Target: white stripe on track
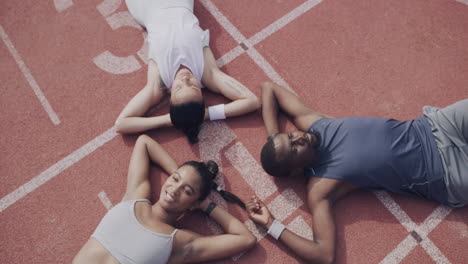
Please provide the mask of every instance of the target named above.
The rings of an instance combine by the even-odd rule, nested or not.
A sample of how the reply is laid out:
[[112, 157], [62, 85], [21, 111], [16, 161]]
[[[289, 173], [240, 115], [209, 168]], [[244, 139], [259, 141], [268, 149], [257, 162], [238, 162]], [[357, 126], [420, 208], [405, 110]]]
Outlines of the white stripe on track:
[[0, 213], [13, 204], [28, 194], [32, 192], [80, 160], [114, 138], [117, 134], [114, 126], [67, 156], [27, 182], [9, 194], [3, 197], [0, 201]]
[[261, 200], [264, 200], [277, 191], [277, 187], [274, 183], [270, 176], [266, 174], [259, 164], [257, 163], [255, 159], [248, 151], [242, 143], [238, 142], [225, 152], [225, 156], [242, 176], [247, 183]]
[[401, 208], [386, 191], [375, 191], [373, 192], [381, 202], [395, 217], [405, 228], [408, 232], [412, 232], [417, 227], [416, 225], [411, 219]]
[[33, 90], [38, 99], [54, 125], [60, 125], [60, 119], [52, 108], [47, 99], [28, 68], [24, 62], [8, 36], [0, 24], [0, 35], [3, 41], [15, 60], [18, 66], [26, 79]]
[[418, 244], [416, 240], [410, 235], [408, 235], [399, 245], [380, 262], [380, 264], [396, 264], [401, 262]]
[[60, 13], [61, 12], [73, 6], [73, 1], [71, 0], [54, 0], [55, 9]]
[[112, 208], [112, 204], [106, 193], [103, 191], [101, 191], [98, 195], [98, 197], [103, 204], [106, 209], [109, 210]]
[[288, 217], [294, 213], [299, 207], [303, 205], [303, 202], [292, 189], [286, 189], [279, 195], [274, 198], [267, 206], [270, 212], [280, 221], [284, 221]]
[[320, 0], [309, 0], [300, 5], [288, 13], [271, 24], [250, 38], [249, 37], [249, 42], [251, 45], [255, 45], [281, 29], [288, 24], [314, 7], [322, 1]]
[[314, 239], [313, 232], [313, 231], [309, 226], [302, 216], [298, 215], [300, 216], [296, 217], [293, 221], [288, 224], [287, 228], [291, 231], [307, 239], [312, 240]]
[[[450, 213], [453, 209], [440, 205], [418, 226], [411, 219], [401, 208], [386, 191], [375, 191], [374, 193], [382, 203], [395, 217], [405, 228], [410, 233], [414, 231], [422, 238], [421, 245], [436, 263], [450, 263], [448, 260], [435, 244], [428, 238], [429, 233], [437, 227]], [[380, 262], [381, 264], [398, 263], [402, 261], [419, 243], [409, 234], [397, 247]]]

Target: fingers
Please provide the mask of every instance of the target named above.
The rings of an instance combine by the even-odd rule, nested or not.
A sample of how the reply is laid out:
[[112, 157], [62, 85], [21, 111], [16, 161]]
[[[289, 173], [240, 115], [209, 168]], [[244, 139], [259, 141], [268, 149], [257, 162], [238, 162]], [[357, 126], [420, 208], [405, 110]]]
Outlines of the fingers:
[[246, 204], [247, 210], [249, 213], [250, 214], [259, 214], [261, 215], [266, 207], [265, 206], [258, 197], [252, 195], [251, 200], [249, 200]]
[[251, 200], [246, 203], [247, 212], [248, 211], [250, 215], [250, 213], [254, 213], [259, 212], [257, 211], [261, 208], [259, 204], [255, 201]]

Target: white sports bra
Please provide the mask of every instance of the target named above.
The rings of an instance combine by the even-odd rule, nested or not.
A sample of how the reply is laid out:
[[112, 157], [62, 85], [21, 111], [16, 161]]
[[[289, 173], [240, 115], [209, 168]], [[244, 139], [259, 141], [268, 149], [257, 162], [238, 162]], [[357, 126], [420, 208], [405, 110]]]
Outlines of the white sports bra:
[[144, 264], [149, 263], [153, 264], [166, 263], [171, 255], [173, 240], [174, 236], [178, 229], [175, 229], [170, 235], [162, 234], [149, 230], [142, 225], [135, 216], [134, 209], [135, 203], [141, 201], [150, 202], [146, 199], [139, 199], [137, 200], [129, 200], [121, 202], [108, 211], [99, 224], [91, 237], [100, 242], [111, 254], [115, 258], [122, 264], [130, 264], [138, 263]]

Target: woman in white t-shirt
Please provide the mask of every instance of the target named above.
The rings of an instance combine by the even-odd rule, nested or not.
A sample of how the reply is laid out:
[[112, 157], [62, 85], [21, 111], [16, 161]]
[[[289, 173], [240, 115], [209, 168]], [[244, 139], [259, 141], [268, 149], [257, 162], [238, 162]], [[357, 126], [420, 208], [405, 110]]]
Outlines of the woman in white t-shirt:
[[[116, 120], [117, 130], [121, 133], [135, 133], [157, 128], [173, 125], [185, 133], [191, 143], [196, 143], [200, 125], [205, 119], [216, 120], [248, 113], [260, 108], [260, 104], [256, 95], [238, 81], [222, 72], [217, 66], [212, 52], [209, 46], [209, 30], [203, 31], [199, 26], [199, 21], [193, 13], [194, 0], [126, 0], [127, 6], [132, 16], [148, 31], [149, 57], [147, 83], [144, 88], [133, 97]], [[209, 90], [215, 93], [219, 93], [233, 101], [229, 103], [209, 107], [206, 112], [201, 89], [203, 84]], [[163, 116], [143, 117], [150, 107], [159, 103], [167, 93], [170, 93], [170, 113]]]

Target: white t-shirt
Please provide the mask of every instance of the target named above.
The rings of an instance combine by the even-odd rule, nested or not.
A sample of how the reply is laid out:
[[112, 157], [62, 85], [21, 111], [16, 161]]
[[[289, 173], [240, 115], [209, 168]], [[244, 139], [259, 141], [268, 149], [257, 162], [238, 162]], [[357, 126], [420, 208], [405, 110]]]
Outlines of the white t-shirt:
[[168, 89], [172, 86], [175, 75], [181, 65], [186, 66], [192, 73], [195, 78], [201, 83], [204, 66], [203, 48], [209, 44], [209, 30], [203, 31], [199, 26], [199, 21], [193, 13], [193, 0], [181, 0], [177, 1], [171, 0], [127, 0], [127, 5], [132, 16], [141, 24], [146, 27], [148, 34], [149, 54], [149, 58], [155, 61], [158, 66], [161, 78]]

